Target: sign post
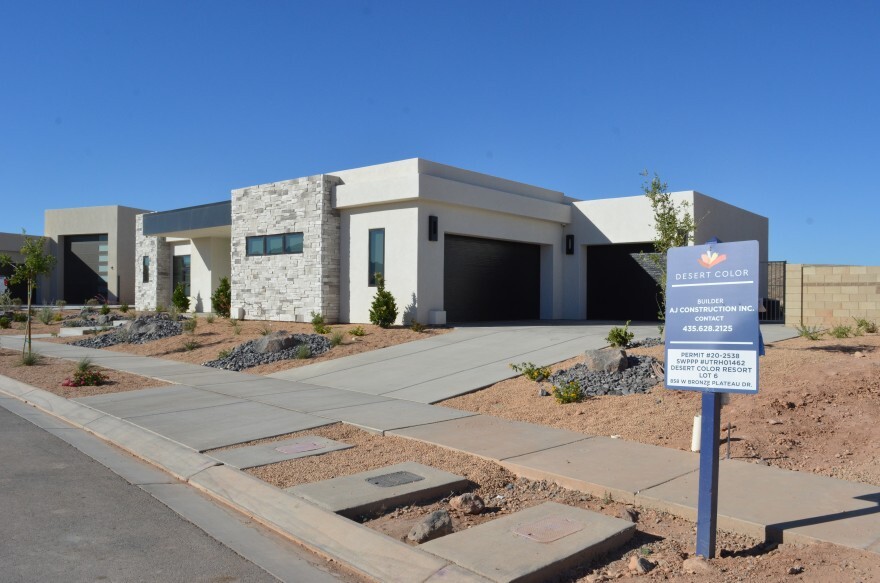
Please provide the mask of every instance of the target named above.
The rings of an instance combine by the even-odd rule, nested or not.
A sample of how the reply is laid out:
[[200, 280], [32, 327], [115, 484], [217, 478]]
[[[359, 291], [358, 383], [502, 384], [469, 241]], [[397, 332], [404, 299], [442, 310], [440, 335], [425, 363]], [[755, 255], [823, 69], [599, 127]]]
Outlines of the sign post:
[[665, 375], [667, 388], [702, 391], [702, 409], [696, 554], [712, 559], [715, 555], [718, 492], [721, 392], [756, 393], [758, 389], [758, 358], [761, 344], [758, 320], [759, 302], [758, 286], [759, 266], [757, 241], [713, 243], [699, 246], [674, 248], [667, 253], [667, 280], [665, 326]]

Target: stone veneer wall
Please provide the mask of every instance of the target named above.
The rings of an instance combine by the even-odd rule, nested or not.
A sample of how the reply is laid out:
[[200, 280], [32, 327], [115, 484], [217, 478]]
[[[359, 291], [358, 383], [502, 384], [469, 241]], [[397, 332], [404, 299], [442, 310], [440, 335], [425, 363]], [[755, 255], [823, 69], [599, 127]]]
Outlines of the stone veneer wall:
[[[136, 216], [135, 298], [136, 310], [153, 310], [158, 305], [169, 307], [171, 303], [172, 263], [170, 245], [166, 242], [164, 237], [143, 236], [143, 214]], [[149, 275], [150, 282], [143, 284], [142, 271], [142, 256], [148, 256], [150, 260]]]
[[841, 324], [846, 325], [854, 325], [854, 317], [865, 318], [880, 323], [880, 266], [843, 266], [786, 264], [785, 321], [786, 325], [800, 325], [829, 327]]
[[[338, 213], [332, 207], [332, 188], [339, 180], [327, 174], [308, 177], [240, 189], [232, 191], [231, 287], [233, 316], [237, 309], [243, 309], [245, 318], [291, 321], [310, 321], [312, 312], [321, 313], [329, 323], [338, 321], [340, 305], [340, 222]], [[296, 232], [303, 232], [303, 253], [266, 256], [246, 256], [246, 237]]]

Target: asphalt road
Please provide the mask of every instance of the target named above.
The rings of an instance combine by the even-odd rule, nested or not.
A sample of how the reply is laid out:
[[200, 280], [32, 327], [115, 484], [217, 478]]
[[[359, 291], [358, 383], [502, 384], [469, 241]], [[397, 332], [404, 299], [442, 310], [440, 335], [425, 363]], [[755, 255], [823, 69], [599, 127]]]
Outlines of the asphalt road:
[[[156, 469], [78, 429], [74, 429], [12, 399], [0, 398], [0, 579], [5, 582], [57, 581], [74, 582], [205, 582], [344, 581], [352, 579], [331, 573], [321, 560], [170, 477]], [[120, 470], [125, 479], [101, 464]], [[29, 419], [37, 421], [45, 430], [33, 424]], [[211, 532], [211, 536], [188, 520]], [[230, 547], [255, 561], [245, 559]], [[21, 417], [6, 408], [27, 416]]]

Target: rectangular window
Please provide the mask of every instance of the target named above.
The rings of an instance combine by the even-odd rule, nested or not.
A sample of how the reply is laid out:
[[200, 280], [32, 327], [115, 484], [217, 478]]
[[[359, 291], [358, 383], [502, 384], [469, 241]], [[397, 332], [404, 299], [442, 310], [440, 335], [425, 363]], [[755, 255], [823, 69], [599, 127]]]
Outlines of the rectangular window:
[[176, 289], [177, 285], [181, 283], [184, 285], [184, 291], [187, 296], [191, 296], [190, 283], [190, 255], [173, 256], [172, 289]]
[[285, 253], [292, 254], [296, 254], [303, 253], [303, 233], [291, 233], [285, 235]]
[[150, 256], [142, 256], [142, 283], [149, 283], [150, 279], [149, 272], [150, 260]]
[[259, 256], [265, 254], [264, 247], [265, 237], [246, 237], [246, 254], [249, 256]]
[[385, 254], [385, 229], [370, 229], [369, 234], [368, 283], [370, 287], [376, 285], [376, 274], [381, 274], [384, 278]]
[[265, 238], [266, 240], [265, 251], [267, 255], [271, 255], [282, 254], [284, 251], [284, 235], [270, 235]]

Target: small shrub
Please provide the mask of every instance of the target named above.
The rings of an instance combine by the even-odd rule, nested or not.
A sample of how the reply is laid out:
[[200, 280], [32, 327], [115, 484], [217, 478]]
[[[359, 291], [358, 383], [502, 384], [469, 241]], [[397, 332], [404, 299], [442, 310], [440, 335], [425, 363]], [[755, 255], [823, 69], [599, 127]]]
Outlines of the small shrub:
[[162, 304], [157, 304], [155, 308], [155, 312], [157, 313], [161, 313], [166, 312], [166, 307]]
[[211, 324], [215, 321], [215, 315], [212, 313], [208, 313], [205, 317], [205, 319], [206, 323]]
[[128, 304], [127, 304], [124, 303], [120, 305], [119, 309], [121, 313], [126, 314], [129, 310], [130, 308]]
[[810, 326], [804, 325], [801, 321], [800, 325], [795, 327], [800, 337], [806, 338], [813, 341], [819, 340], [820, 336], [825, 332], [817, 326]]
[[58, 322], [62, 321], [64, 318], [62, 313], [60, 312], [55, 312], [52, 317], [52, 321]]
[[224, 277], [220, 279], [217, 287], [211, 296], [212, 307], [213, 311], [223, 317], [230, 317], [231, 295], [231, 287], [228, 278]]
[[39, 311], [38, 316], [39, 321], [45, 325], [49, 325], [53, 320], [55, 314], [50, 308], [44, 307]]
[[85, 301], [85, 305], [88, 306], [93, 307], [98, 305], [99, 301], [95, 298], [91, 298]]
[[343, 343], [344, 338], [344, 334], [340, 331], [336, 330], [331, 333], [330, 338], [330, 343], [331, 347], [337, 346]]
[[866, 318], [854, 318], [858, 330], [860, 330], [864, 333], [877, 333], [877, 326], [875, 322], [871, 321]]
[[518, 365], [511, 363], [510, 368], [516, 372], [522, 374], [533, 381], [540, 382], [547, 378], [551, 375], [551, 369], [548, 367], [539, 367], [530, 362], [524, 362]]
[[9, 318], [5, 317], [0, 317], [0, 329], [9, 329], [10, 327], [10, 322]]
[[830, 329], [829, 334], [835, 338], [841, 339], [846, 338], [852, 335], [852, 329], [850, 326], [842, 325], [838, 325]]
[[172, 321], [178, 321], [179, 319], [180, 312], [176, 306], [172, 305], [167, 311], [168, 314]]
[[121, 343], [129, 343], [132, 337], [132, 333], [130, 328], [126, 326], [117, 328], [115, 334]]
[[324, 317], [321, 313], [311, 312], [312, 317], [311, 322], [313, 326], [314, 332], [318, 334], [326, 334], [330, 332], [331, 328], [326, 325]]
[[183, 331], [189, 334], [194, 334], [198, 324], [198, 320], [195, 316], [193, 318], [185, 320], [182, 325]]
[[271, 327], [267, 324], [262, 324], [259, 329], [258, 331], [260, 335], [265, 336], [266, 336], [272, 333], [272, 331]]
[[60, 384], [67, 387], [98, 386], [108, 381], [108, 377], [99, 371], [93, 369], [90, 364], [85, 370], [79, 370], [79, 365], [71, 378], [66, 379]]
[[13, 314], [13, 321], [16, 322], [22, 323], [27, 321], [27, 315], [21, 312], [17, 312]]
[[580, 385], [577, 381], [571, 381], [562, 386], [553, 386], [552, 394], [558, 403], [563, 404], [578, 402], [582, 400], [583, 396]]
[[385, 289], [384, 277], [380, 274], [376, 272], [375, 277], [377, 288], [369, 313], [371, 323], [375, 324], [382, 328], [387, 328], [394, 324], [398, 314], [396, 302], [392, 294]]
[[39, 364], [41, 359], [40, 355], [36, 352], [31, 351], [23, 354], [20, 361], [23, 366], [33, 366]]
[[230, 322], [232, 329], [234, 335], [240, 335], [242, 329], [240, 321], [235, 319], [231, 319]]
[[201, 346], [200, 342], [194, 339], [183, 342], [183, 346], [186, 351], [193, 351]]
[[627, 329], [631, 321], [628, 320], [623, 328], [617, 327], [613, 327], [610, 331], [606, 339], [611, 345], [613, 347], [625, 348], [633, 339], [635, 335]]
[[231, 349], [223, 349], [218, 352], [218, 360], [223, 360], [227, 358], [231, 355]]
[[419, 333], [423, 332], [426, 328], [426, 326], [417, 321], [418, 320], [413, 319], [410, 325], [410, 329], [415, 332]]
[[184, 284], [181, 282], [175, 287], [172, 296], [172, 302], [179, 312], [188, 312], [190, 305], [190, 299], [186, 294]]
[[65, 300], [57, 300], [55, 303], [56, 307], [60, 310], [64, 309], [67, 303]]
[[75, 372], [85, 372], [91, 370], [93, 366], [91, 359], [87, 358], [83, 358], [78, 361], [76, 365]]
[[307, 359], [311, 357], [311, 350], [308, 344], [300, 344], [297, 348], [295, 352], [295, 359]]
[[348, 331], [353, 336], [360, 337], [364, 336], [366, 333], [365, 329], [361, 326], [356, 326], [356, 327]]
[[11, 301], [12, 306], [16, 309], [20, 308], [22, 304], [22, 300], [19, 298], [13, 298]]
[[102, 305], [100, 309], [100, 313], [103, 315], [107, 315], [111, 312], [109, 305], [105, 303], [105, 304]]

